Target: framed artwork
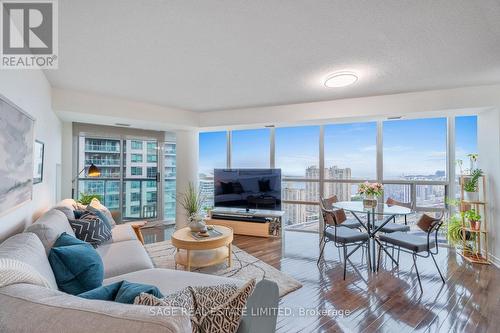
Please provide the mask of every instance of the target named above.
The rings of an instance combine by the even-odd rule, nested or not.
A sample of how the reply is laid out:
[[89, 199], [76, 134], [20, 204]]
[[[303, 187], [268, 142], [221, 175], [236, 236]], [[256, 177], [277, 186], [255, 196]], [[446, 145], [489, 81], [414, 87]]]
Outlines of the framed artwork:
[[42, 182], [43, 180], [43, 174], [44, 152], [44, 143], [40, 141], [36, 140], [35, 139], [34, 148], [34, 154], [33, 175], [33, 184], [37, 184]]
[[33, 167], [34, 119], [14, 104], [0, 94], [0, 200], [0, 215], [4, 215], [7, 212], [32, 199], [33, 183]]

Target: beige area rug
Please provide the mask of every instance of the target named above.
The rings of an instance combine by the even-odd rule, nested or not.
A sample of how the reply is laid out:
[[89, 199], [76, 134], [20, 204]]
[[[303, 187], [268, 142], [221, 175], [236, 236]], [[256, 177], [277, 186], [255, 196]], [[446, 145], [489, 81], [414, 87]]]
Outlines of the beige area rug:
[[[281, 297], [289, 293], [302, 287], [301, 283], [293, 278], [233, 245], [232, 247], [233, 255], [232, 267], [230, 269], [225, 262], [218, 265], [204, 268], [193, 269], [193, 271], [208, 274], [233, 278], [244, 280], [248, 280], [254, 278], [258, 281], [265, 279], [276, 282], [279, 288], [279, 296]], [[177, 249], [169, 241], [157, 242], [159, 243], [146, 244], [145, 247], [152, 260], [156, 267], [161, 268], [175, 269], [174, 255]], [[185, 269], [180, 264], [177, 269]]]

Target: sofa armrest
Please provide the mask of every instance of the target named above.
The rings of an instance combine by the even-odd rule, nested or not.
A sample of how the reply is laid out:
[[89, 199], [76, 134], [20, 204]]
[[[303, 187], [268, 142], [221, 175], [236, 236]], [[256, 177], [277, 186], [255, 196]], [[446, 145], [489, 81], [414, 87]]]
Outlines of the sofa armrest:
[[257, 283], [253, 292], [247, 301], [246, 310], [241, 320], [237, 333], [248, 333], [271, 332], [275, 332], [276, 328], [279, 299], [279, 294], [278, 285], [274, 282], [264, 279]]
[[63, 332], [84, 333], [107, 332], [140, 332], [191, 333], [191, 324], [188, 314], [179, 308], [161, 307], [154, 307], [125, 304], [115, 302], [92, 300], [85, 299], [46, 288], [27, 284], [15, 284], [0, 289], [0, 332]]

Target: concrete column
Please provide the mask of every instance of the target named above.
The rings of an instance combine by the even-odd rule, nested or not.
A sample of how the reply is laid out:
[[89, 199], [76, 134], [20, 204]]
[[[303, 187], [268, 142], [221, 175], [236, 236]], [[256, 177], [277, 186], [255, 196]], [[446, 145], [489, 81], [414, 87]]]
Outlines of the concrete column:
[[186, 191], [190, 182], [192, 182], [198, 189], [198, 156], [199, 152], [198, 147], [198, 143], [199, 139], [197, 131], [180, 130], [176, 132], [176, 193], [177, 197], [176, 214], [176, 230], [187, 225], [187, 215], [179, 203], [180, 198]]

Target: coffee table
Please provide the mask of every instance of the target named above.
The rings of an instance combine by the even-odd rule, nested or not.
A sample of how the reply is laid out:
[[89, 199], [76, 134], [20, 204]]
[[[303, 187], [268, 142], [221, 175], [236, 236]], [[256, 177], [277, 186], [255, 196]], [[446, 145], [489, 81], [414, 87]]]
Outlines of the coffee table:
[[230, 268], [232, 264], [232, 260], [231, 256], [232, 252], [233, 230], [231, 228], [223, 226], [213, 226], [215, 230], [219, 231], [223, 235], [202, 239], [197, 239], [192, 236], [190, 228], [186, 227], [178, 230], [174, 232], [171, 238], [172, 245], [176, 247], [177, 251], [175, 255], [175, 266], [180, 265], [184, 266], [189, 272], [192, 267], [205, 267], [215, 265], [224, 262], [226, 259]]

